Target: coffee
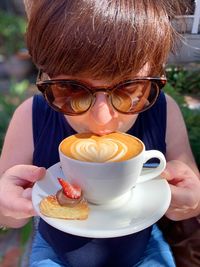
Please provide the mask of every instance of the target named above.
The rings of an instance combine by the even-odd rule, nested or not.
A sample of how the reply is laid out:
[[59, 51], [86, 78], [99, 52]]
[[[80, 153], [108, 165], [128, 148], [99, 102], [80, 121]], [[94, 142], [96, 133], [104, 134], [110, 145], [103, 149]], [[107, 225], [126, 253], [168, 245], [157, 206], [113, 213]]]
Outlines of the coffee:
[[[105, 204], [119, 201], [139, 182], [145, 182], [158, 176], [164, 169], [166, 165], [166, 161], [164, 155], [160, 152], [156, 150], [145, 150], [145, 146], [142, 141], [137, 138], [130, 135], [117, 132], [102, 136], [98, 136], [88, 133], [74, 135], [67, 138], [62, 141], [59, 146], [59, 154], [61, 167], [64, 175], [69, 182], [80, 186], [83, 192], [84, 196], [89, 202], [97, 204]], [[145, 173], [141, 173], [144, 163], [153, 158], [158, 158], [160, 162], [158, 166]]]
[[136, 156], [142, 152], [143, 148], [143, 144], [136, 138], [132, 136], [125, 134], [117, 132], [102, 136], [98, 136], [88, 133], [82, 133], [73, 135], [63, 140], [60, 146], [60, 149], [64, 155], [73, 159], [88, 162], [109, 162], [124, 161], [132, 158]]

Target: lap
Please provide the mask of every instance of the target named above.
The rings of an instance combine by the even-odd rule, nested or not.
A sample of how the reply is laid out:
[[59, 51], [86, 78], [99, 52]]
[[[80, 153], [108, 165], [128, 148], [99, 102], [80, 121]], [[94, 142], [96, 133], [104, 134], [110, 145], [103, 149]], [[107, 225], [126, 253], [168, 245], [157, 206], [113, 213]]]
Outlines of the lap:
[[166, 241], [165, 241], [161, 231], [159, 229], [156, 225], [154, 225], [152, 231], [150, 239], [146, 249], [142, 258], [134, 267], [147, 267], [151, 266], [156, 267], [176, 267], [175, 263], [170, 247]]
[[[150, 239], [146, 249], [142, 258], [134, 267], [147, 267], [151, 266], [158, 267], [175, 267], [174, 259], [169, 246], [164, 239], [162, 234], [156, 225], [154, 225], [152, 231]], [[56, 254], [46, 241], [43, 239], [41, 235], [37, 232], [33, 242], [32, 251], [30, 259], [30, 267], [68, 267], [67, 263], [64, 266], [59, 259]]]
[[31, 252], [29, 266], [32, 267], [65, 267], [62, 264], [54, 251], [49, 245], [42, 237], [38, 231], [37, 231], [33, 241], [32, 250]]

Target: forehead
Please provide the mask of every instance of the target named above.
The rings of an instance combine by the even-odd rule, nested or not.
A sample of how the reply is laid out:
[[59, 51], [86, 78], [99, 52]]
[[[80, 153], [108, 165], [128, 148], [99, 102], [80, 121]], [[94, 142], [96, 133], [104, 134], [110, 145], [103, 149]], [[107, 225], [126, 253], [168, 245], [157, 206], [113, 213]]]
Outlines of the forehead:
[[129, 75], [125, 77], [117, 77], [113, 79], [107, 79], [109, 78], [101, 79], [94, 78], [88, 75], [86, 74], [88, 73], [77, 75], [71, 75], [63, 74], [52, 77], [50, 78], [55, 79], [64, 79], [77, 80], [82, 81], [88, 83], [92, 85], [99, 86], [110, 86], [110, 85], [118, 83], [124, 80], [134, 79], [136, 77], [144, 77], [148, 76], [149, 70], [147, 63], [136, 75], [133, 71], [130, 75]]

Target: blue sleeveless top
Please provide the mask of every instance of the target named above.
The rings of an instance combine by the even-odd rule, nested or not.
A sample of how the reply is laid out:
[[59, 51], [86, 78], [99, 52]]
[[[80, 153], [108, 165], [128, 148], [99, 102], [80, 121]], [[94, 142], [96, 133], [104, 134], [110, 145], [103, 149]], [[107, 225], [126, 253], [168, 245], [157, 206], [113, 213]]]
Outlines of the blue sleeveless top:
[[[102, 238], [97, 239], [80, 237], [65, 233], [49, 225], [40, 218], [39, 227], [39, 232], [54, 250], [65, 266], [78, 267], [105, 267], [116, 266], [125, 267], [132, 266], [137, 263], [144, 252], [150, 237], [152, 226], [137, 233], [121, 237], [113, 238]], [[75, 133], [66, 120], [63, 114], [56, 112], [49, 106], [41, 95], [36, 95], [33, 99], [33, 132], [34, 144], [33, 165], [41, 166], [48, 168], [59, 161], [58, 146], [62, 139]], [[156, 149], [165, 154], [166, 150], [165, 138], [166, 128], [166, 99], [162, 92], [160, 97], [152, 108], [140, 114], [135, 123], [128, 133], [141, 139], [145, 144], [147, 150]]]

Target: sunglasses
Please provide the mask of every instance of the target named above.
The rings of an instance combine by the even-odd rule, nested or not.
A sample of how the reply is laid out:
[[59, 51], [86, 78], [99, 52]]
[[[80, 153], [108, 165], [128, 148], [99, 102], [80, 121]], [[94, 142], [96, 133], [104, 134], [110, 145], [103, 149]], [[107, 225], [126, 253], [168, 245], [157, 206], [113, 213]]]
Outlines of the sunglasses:
[[156, 101], [159, 95], [161, 90], [165, 85], [167, 81], [165, 77], [156, 78], [150, 77], [141, 77], [135, 78], [131, 80], [126, 80], [115, 85], [111, 87], [105, 88], [100, 88], [92, 87], [85, 83], [83, 83], [77, 80], [59, 79], [52, 79], [42, 80], [43, 71], [39, 71], [39, 72], [36, 84], [40, 92], [41, 92], [48, 103], [53, 109], [66, 115], [73, 116], [80, 115], [86, 112], [94, 105], [96, 98], [97, 93], [103, 93], [107, 96], [108, 100], [115, 110], [121, 113], [126, 114], [137, 114], [142, 112], [150, 108]]

